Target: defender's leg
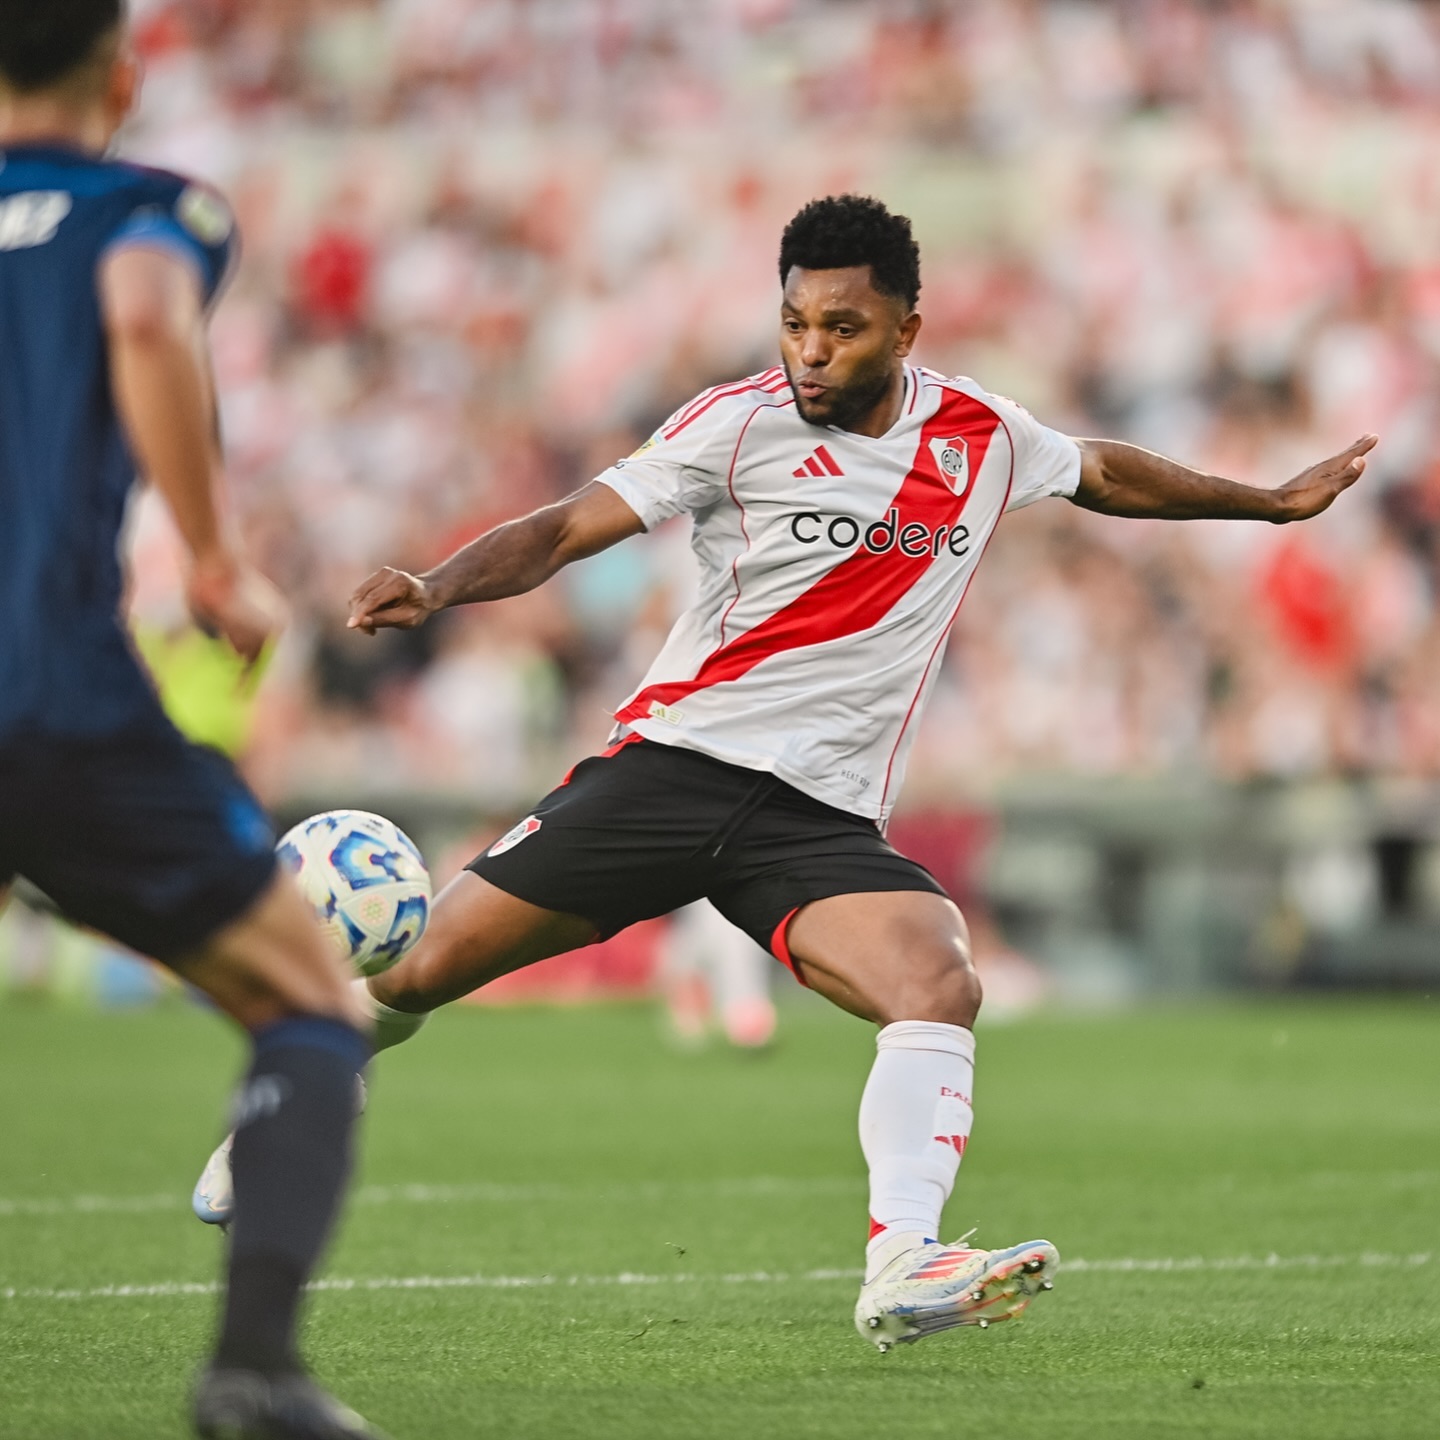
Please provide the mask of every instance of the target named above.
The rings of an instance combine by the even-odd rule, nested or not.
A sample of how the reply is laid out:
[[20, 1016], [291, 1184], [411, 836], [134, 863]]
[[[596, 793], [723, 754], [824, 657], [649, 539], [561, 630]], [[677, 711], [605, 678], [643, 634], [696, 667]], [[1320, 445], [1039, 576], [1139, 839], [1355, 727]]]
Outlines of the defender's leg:
[[196, 1422], [202, 1434], [251, 1433], [244, 1427], [281, 1411], [295, 1419], [295, 1433], [359, 1437], [375, 1434], [363, 1421], [307, 1380], [297, 1352], [298, 1309], [303, 1290], [328, 1241], [349, 1175], [356, 1081], [369, 1056], [364, 1017], [346, 975], [288, 876], [277, 875], [253, 907], [192, 954], [172, 961], [174, 967], [249, 1031], [255, 1044], [252, 1063], [237, 1100], [232, 1160], [236, 1203], [222, 1328], [213, 1361], [196, 1394]]
[[[363, 1014], [376, 1052], [410, 1040], [429, 1017], [430, 1012], [513, 970], [590, 943], [597, 933], [592, 922], [544, 910], [508, 894], [467, 870], [446, 886], [436, 900], [426, 933], [415, 949], [388, 972], [344, 985], [346, 1002], [353, 1014]], [[191, 1207], [205, 1224], [228, 1225], [236, 1205], [232, 1165], [233, 1136], [227, 1136], [211, 1155], [194, 1188]]]
[[202, 1435], [247, 1436], [284, 1432], [301, 1440], [360, 1440], [375, 1433], [306, 1378], [296, 1348], [297, 1315], [304, 1286], [325, 1248], [348, 1176], [355, 1087], [371, 1051], [344, 967], [330, 948], [290, 877], [277, 872], [270, 825], [231, 767], [216, 754], [193, 747], [159, 719], [150, 728], [100, 742], [36, 741], [27, 754], [28, 792], [20, 814], [26, 846], [15, 865], [66, 914], [170, 965], [212, 998], [252, 1038], [252, 1061], [237, 1099], [234, 1153], [236, 1216], [218, 1346], [195, 1396], [195, 1422]]

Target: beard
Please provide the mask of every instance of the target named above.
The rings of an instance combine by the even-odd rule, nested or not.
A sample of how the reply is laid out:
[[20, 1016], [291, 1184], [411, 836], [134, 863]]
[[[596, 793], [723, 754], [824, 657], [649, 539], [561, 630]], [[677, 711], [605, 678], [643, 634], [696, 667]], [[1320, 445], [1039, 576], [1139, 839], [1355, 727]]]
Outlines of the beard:
[[858, 374], [844, 387], [828, 389], [820, 401], [808, 401], [800, 396], [787, 364], [785, 369], [795, 400], [797, 412], [807, 423], [819, 426], [832, 425], [846, 430], [871, 413], [885, 398], [893, 383], [894, 377], [891, 367], [883, 362], [875, 371]]

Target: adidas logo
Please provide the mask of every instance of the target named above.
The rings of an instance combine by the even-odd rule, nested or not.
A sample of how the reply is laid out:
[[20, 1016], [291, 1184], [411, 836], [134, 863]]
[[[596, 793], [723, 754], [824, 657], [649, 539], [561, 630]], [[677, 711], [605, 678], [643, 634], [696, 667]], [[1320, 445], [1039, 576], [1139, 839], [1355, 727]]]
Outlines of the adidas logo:
[[795, 478], [822, 477], [828, 475], [834, 477], [841, 477], [845, 474], [823, 444], [793, 473]]

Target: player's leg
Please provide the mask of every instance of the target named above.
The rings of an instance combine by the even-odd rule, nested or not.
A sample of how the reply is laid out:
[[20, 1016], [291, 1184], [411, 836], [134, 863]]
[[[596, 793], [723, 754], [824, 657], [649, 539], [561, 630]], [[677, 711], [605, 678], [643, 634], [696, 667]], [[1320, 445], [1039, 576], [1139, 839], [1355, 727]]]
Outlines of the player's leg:
[[468, 869], [451, 881], [436, 898], [425, 934], [415, 948], [394, 967], [364, 982], [374, 1020], [377, 1050], [409, 1039], [431, 1011], [466, 995], [511, 972], [591, 943], [597, 938], [597, 924], [574, 915], [549, 910], [505, 891]]
[[[412, 1039], [434, 1010], [511, 971], [589, 943], [595, 936], [595, 925], [570, 916], [554, 914], [508, 894], [467, 870], [445, 887], [435, 901], [425, 935], [413, 951], [386, 973], [349, 981], [347, 998], [355, 1013], [363, 1018], [375, 1053]], [[232, 1160], [235, 1136], [230, 1133], [211, 1154], [194, 1187], [191, 1206], [197, 1218], [209, 1225], [228, 1225], [237, 1202]], [[357, 1109], [363, 1109], [364, 1085], [360, 1084]]]
[[[416, 1034], [431, 1011], [515, 970], [584, 945], [649, 915], [660, 914], [694, 900], [698, 892], [685, 877], [673, 874], [673, 852], [688, 853], [696, 838], [678, 847], [669, 833], [646, 849], [644, 807], [657, 789], [668, 794], [667, 756], [658, 757], [659, 776], [631, 749], [623, 759], [616, 753], [583, 761], [522, 825], [487, 850], [440, 892], [421, 942], [392, 969], [353, 986], [371, 1020], [376, 1051], [405, 1042]], [[198, 1217], [214, 1225], [227, 1223], [232, 1205], [228, 1139], [212, 1154], [195, 1188], [193, 1207]], [[626, 807], [633, 809], [631, 833], [620, 843], [611, 843], [610, 832], [622, 824]], [[704, 823], [704, 806], [691, 803], [686, 821]]]
[[[413, 1039], [433, 1011], [514, 970], [588, 944], [596, 938], [596, 924], [571, 915], [549, 911], [506, 892], [467, 869], [448, 884], [435, 899], [426, 932], [416, 947], [391, 969], [379, 975], [349, 982], [349, 1000], [365, 1017], [375, 1053]], [[222, 1226], [229, 1224], [237, 1201], [232, 1162], [235, 1137], [232, 1133], [212, 1152], [192, 1191], [192, 1210], [203, 1223]]]
[[788, 946], [792, 964], [804, 982], [839, 1006], [881, 1026], [875, 1062], [861, 1103], [860, 1130], [871, 1181], [871, 1256], [895, 1242], [934, 1240], [971, 1131], [975, 1042], [972, 1027], [981, 1002], [981, 988], [970, 961], [968, 936], [962, 915], [952, 901], [937, 894], [901, 891], [842, 895], [819, 900], [801, 909], [788, 926]]
[[660, 959], [656, 977], [665, 1011], [669, 1036], [681, 1047], [691, 1049], [704, 1044], [711, 1022], [714, 998], [706, 972], [709, 967], [709, 937], [705, 912], [714, 910], [702, 900], [678, 912], [670, 919], [660, 945]]
[[[203, 944], [170, 963], [248, 1031], [253, 1041], [252, 1059], [235, 1104], [236, 1129], [231, 1160], [236, 1201], [223, 1318], [212, 1366], [199, 1395], [201, 1425], [223, 1434], [229, 1414], [244, 1415], [272, 1398], [255, 1394], [256, 1387], [293, 1386], [303, 1374], [297, 1343], [298, 1312], [303, 1290], [326, 1246], [349, 1175], [357, 1077], [370, 1057], [363, 1017], [345, 973], [288, 876], [276, 874], [250, 909]], [[323, 1408], [332, 1402], [304, 1385], [285, 1402]]]
[[838, 1005], [880, 1025], [876, 1058], [860, 1104], [860, 1136], [870, 1178], [871, 1235], [857, 1324], [883, 1347], [962, 1323], [985, 1323], [1019, 1313], [1056, 1263], [1055, 1250], [1042, 1240], [994, 1252], [938, 1244], [941, 1213], [952, 1191], [971, 1130], [975, 1043], [972, 1027], [981, 1002], [981, 989], [970, 960], [968, 934], [959, 909], [943, 896], [922, 890], [835, 895], [803, 906], [785, 928], [789, 959], [799, 978]]
[[728, 1041], [741, 1049], [762, 1049], [773, 1040], [777, 1017], [770, 991], [770, 973], [775, 963], [768, 953], [706, 902], [695, 919], [700, 950], [709, 971], [714, 1004]]
[[269, 823], [229, 766], [216, 755], [191, 747], [159, 720], [146, 730], [95, 744], [47, 742], [34, 748], [25, 853], [16, 863], [66, 914], [168, 964], [209, 995], [253, 1040], [252, 1060], [236, 1103], [235, 1181], [238, 1198], [217, 1352], [196, 1396], [196, 1421], [204, 1435], [360, 1438], [374, 1432], [308, 1381], [298, 1358], [295, 1326], [303, 1287], [324, 1249], [348, 1178], [356, 1083], [370, 1050], [344, 970], [289, 879], [277, 872]]
[[[443, 889], [433, 905], [427, 931], [417, 946], [392, 969], [374, 977], [350, 981], [347, 1000], [364, 1017], [375, 1053], [413, 1039], [433, 1010], [471, 992], [503, 974], [589, 943], [595, 938], [595, 925], [576, 917], [549, 912], [505, 892], [467, 870]], [[233, 1169], [234, 1134], [229, 1134], [211, 1154], [193, 1189], [192, 1210], [204, 1224], [229, 1225], [237, 1203]], [[363, 1085], [356, 1088], [361, 1099], [357, 1108], [363, 1108]]]

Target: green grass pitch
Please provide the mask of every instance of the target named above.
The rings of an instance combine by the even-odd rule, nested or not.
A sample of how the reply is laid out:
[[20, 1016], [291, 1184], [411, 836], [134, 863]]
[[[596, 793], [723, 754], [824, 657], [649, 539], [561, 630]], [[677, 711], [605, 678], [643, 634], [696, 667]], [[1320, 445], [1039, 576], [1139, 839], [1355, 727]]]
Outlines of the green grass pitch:
[[[640, 1009], [453, 1011], [376, 1066], [361, 1181], [310, 1316], [310, 1353], [321, 1376], [400, 1440], [776, 1440], [866, 1437], [1298, 1437], [1303, 1440], [1435, 1437], [1440, 1415], [1440, 1009], [1417, 1002], [1268, 1003], [1083, 1019], [1044, 1018], [981, 1031], [977, 1128], [949, 1214], [947, 1239], [973, 1225], [992, 1247], [1043, 1234], [1076, 1264], [1020, 1323], [947, 1334], [881, 1358], [850, 1326], [856, 1267], [866, 1220], [854, 1114], [872, 1046], [869, 1028], [812, 1005], [789, 1008], [776, 1054], [676, 1056], [661, 1044], [653, 1015]], [[187, 1190], [212, 1141], [241, 1050], [217, 1020], [183, 1004], [112, 1018], [13, 1002], [0, 1007], [0, 1430], [5, 1440], [161, 1440], [182, 1435], [184, 1389], [209, 1335], [215, 1299], [206, 1293], [94, 1294], [105, 1286], [203, 1286], [217, 1275], [219, 1240], [188, 1217]], [[1125, 1269], [1125, 1260], [1196, 1263]]]

